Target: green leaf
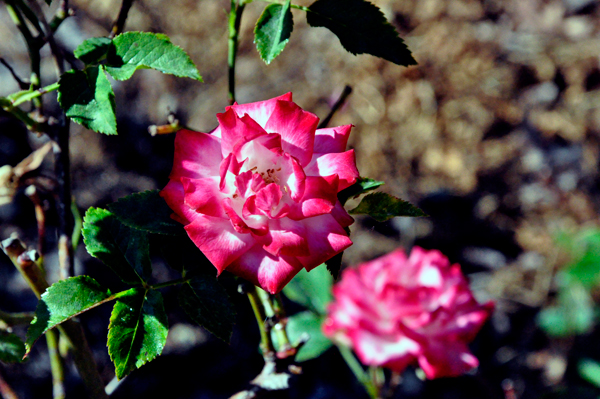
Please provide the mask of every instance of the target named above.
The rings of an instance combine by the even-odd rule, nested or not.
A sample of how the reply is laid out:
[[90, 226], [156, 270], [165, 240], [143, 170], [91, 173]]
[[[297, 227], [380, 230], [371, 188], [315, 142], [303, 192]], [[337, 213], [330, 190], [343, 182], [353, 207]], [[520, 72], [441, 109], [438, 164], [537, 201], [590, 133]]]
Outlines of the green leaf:
[[572, 237], [562, 238], [562, 245], [568, 248], [573, 259], [569, 265], [565, 269], [567, 279], [574, 279], [588, 288], [596, 286], [600, 281], [600, 231], [597, 229], [587, 229]]
[[343, 251], [342, 251], [325, 262], [326, 267], [329, 272], [333, 278], [335, 280], [334, 281], [338, 279], [342, 263], [343, 253]]
[[159, 196], [159, 190], [151, 190], [130, 195], [119, 199], [118, 201], [108, 205], [108, 209], [124, 224], [129, 227], [146, 231], [150, 233], [170, 235], [179, 235], [186, 234], [182, 224], [173, 220], [170, 216], [173, 212], [169, 207], [163, 198]]
[[289, 299], [304, 306], [313, 311], [319, 314], [325, 314], [327, 305], [332, 299], [331, 293], [332, 277], [324, 266], [321, 265], [308, 272], [304, 268], [284, 287], [283, 292]]
[[130, 228], [120, 222], [118, 218], [110, 211], [99, 208], [90, 208], [86, 213], [82, 231], [87, 251], [93, 256], [99, 259], [109, 267], [120, 277], [123, 282], [130, 284], [140, 284], [150, 278], [152, 272], [149, 254], [149, 246], [147, 233], [141, 230]]
[[25, 345], [21, 339], [17, 335], [13, 334], [0, 330], [0, 361], [7, 363], [14, 363], [21, 362], [25, 354]]
[[581, 377], [597, 387], [600, 388], [600, 364], [592, 359], [581, 359], [577, 365], [579, 373]]
[[352, 185], [343, 190], [338, 193], [338, 198], [343, 206], [350, 198], [355, 198], [370, 191], [374, 190], [384, 184], [384, 182], [368, 178], [359, 177], [356, 182]]
[[100, 37], [96, 38], [91, 38], [86, 40], [77, 47], [74, 51], [73, 55], [82, 61], [86, 64], [96, 64], [105, 57], [109, 49], [112, 45], [112, 39], [104, 37]]
[[310, 6], [307, 15], [307, 23], [313, 27], [326, 27], [337, 35], [343, 47], [352, 54], [358, 54], [367, 53], [387, 60], [399, 65], [407, 66], [417, 64], [409, 50], [392, 25], [387, 22], [383, 14], [378, 7], [365, 0], [318, 0]]
[[538, 315], [537, 320], [538, 325], [550, 336], [563, 337], [587, 333], [592, 329], [594, 321], [594, 310], [593, 301], [589, 293], [582, 284], [573, 281], [560, 287], [558, 295], [557, 305], [543, 309]]
[[266, 64], [270, 64], [283, 50], [289, 40], [293, 27], [293, 18], [290, 7], [291, 0], [287, 0], [284, 4], [271, 4], [267, 6], [257, 21], [254, 31], [257, 49], [261, 57]]
[[118, 299], [111, 314], [107, 344], [110, 357], [115, 365], [115, 371], [117, 378], [121, 379], [135, 369], [147, 363], [162, 353], [168, 333], [168, 325], [167, 316], [164, 309], [162, 295], [157, 291], [152, 290], [146, 291], [141, 288], [132, 288], [129, 295], [122, 296]]
[[148, 68], [181, 77], [188, 77], [202, 82], [202, 78], [193, 62], [181, 48], [171, 43], [168, 37], [164, 35], [146, 32], [126, 32], [115, 37], [107, 55], [106, 71], [116, 80], [128, 80], [137, 69]]
[[104, 66], [88, 67], [85, 71], [72, 70], [63, 74], [59, 81], [58, 100], [67, 117], [93, 131], [110, 135], [117, 134], [116, 123], [114, 93], [104, 71]]
[[364, 197], [357, 207], [349, 211], [350, 214], [367, 214], [380, 222], [384, 222], [393, 217], [402, 216], [407, 216], [416, 217], [427, 216], [423, 211], [408, 202], [388, 194], [387, 193], [377, 192], [368, 195]]
[[215, 269], [213, 265], [191, 240], [187, 235], [183, 236], [171, 236], [163, 235], [157, 237], [161, 253], [164, 259], [170, 267], [181, 273], [186, 272], [186, 273], [202, 271], [208, 273], [214, 273]]
[[331, 341], [321, 333], [321, 327], [324, 318], [310, 311], [306, 311], [294, 315], [288, 318], [286, 328], [287, 333], [290, 340], [293, 344], [299, 341], [303, 334], [307, 333], [310, 337], [308, 341], [301, 347], [296, 356], [296, 361], [301, 362], [313, 359], [318, 357], [333, 345]]
[[178, 297], [179, 303], [182, 308], [194, 322], [205, 328], [219, 338], [228, 343], [231, 337], [235, 320], [235, 310], [225, 290], [215, 277], [207, 275], [199, 275], [194, 277], [182, 286]]
[[114, 299], [109, 290], [104, 288], [92, 278], [88, 276], [77, 276], [64, 280], [58, 281], [46, 290], [42, 295], [35, 312], [35, 316], [27, 332], [26, 343], [27, 354], [30, 351], [34, 343], [47, 331], [69, 319], [110, 300]]

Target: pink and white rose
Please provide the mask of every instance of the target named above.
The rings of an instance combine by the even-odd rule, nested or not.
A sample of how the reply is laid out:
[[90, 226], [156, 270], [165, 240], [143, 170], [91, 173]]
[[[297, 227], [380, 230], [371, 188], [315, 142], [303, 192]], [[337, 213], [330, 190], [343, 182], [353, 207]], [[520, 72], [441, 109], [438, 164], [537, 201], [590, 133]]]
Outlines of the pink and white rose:
[[434, 378], [459, 375], [477, 366], [479, 362], [466, 345], [472, 341], [493, 310], [494, 303], [478, 304], [472, 294], [458, 264], [451, 265], [447, 258], [436, 250], [427, 251], [416, 246], [408, 258], [402, 250], [397, 250], [379, 258], [343, 272], [341, 281], [333, 287], [334, 301], [329, 305], [327, 318], [323, 326], [325, 335], [353, 348], [362, 362], [367, 365], [382, 366], [401, 372], [411, 363], [418, 363], [428, 378]]
[[226, 270], [244, 278], [272, 293], [277, 293], [303, 268], [310, 270], [352, 245], [345, 228], [354, 222], [337, 200], [337, 193], [355, 182], [358, 176], [353, 150], [345, 151], [351, 125], [317, 130], [318, 118], [314, 114], [304, 111], [292, 101], [290, 93], [270, 100], [227, 107], [224, 113], [217, 114], [219, 126], [209, 133], [181, 130], [176, 134], [174, 162], [169, 183], [160, 193], [174, 212], [173, 218], [183, 223], [190, 238], [213, 264], [219, 273]]

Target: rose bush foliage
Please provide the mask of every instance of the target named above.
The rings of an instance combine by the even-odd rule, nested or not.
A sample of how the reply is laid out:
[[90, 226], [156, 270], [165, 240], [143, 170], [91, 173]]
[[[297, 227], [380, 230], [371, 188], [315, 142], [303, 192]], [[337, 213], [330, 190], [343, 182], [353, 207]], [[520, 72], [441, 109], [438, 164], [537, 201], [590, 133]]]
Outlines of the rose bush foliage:
[[323, 326], [324, 333], [335, 340], [353, 348], [362, 362], [367, 365], [382, 366], [401, 372], [410, 364], [417, 362], [428, 378], [434, 378], [459, 375], [477, 366], [479, 360], [468, 350], [467, 343], [472, 341], [493, 310], [493, 303], [477, 304], [457, 263], [453, 265], [437, 250], [427, 251], [416, 246], [408, 258], [402, 250], [397, 250], [379, 258], [343, 272], [341, 281], [333, 287], [334, 301], [329, 305], [327, 318]]
[[290, 93], [269, 100], [227, 107], [224, 113], [217, 114], [219, 125], [209, 133], [181, 130], [176, 134], [174, 163], [169, 183], [160, 193], [174, 212], [173, 218], [183, 223], [190, 238], [213, 264], [219, 273], [226, 270], [244, 278], [272, 293], [278, 292], [303, 268], [310, 270], [352, 245], [345, 228], [354, 222], [337, 199], [337, 193], [355, 182], [359, 175], [353, 150], [345, 151], [351, 125], [317, 130], [318, 119], [314, 114], [304, 111], [292, 101]]

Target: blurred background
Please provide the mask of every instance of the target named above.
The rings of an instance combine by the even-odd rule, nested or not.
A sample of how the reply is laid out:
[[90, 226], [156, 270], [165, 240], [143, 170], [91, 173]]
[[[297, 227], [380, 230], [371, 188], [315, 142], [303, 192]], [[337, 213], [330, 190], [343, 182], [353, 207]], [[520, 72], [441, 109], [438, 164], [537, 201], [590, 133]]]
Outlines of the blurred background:
[[[354, 124], [349, 144], [356, 152], [360, 175], [385, 181], [383, 190], [420, 206], [430, 218], [397, 218], [383, 224], [358, 216], [351, 232], [354, 245], [343, 254], [345, 267], [371, 259], [402, 246], [440, 249], [451, 261], [460, 263], [480, 301], [496, 300], [496, 312], [471, 347], [482, 363], [477, 372], [460, 378], [421, 382], [413, 370], [406, 371], [398, 398], [597, 398], [600, 394], [600, 331], [595, 324], [599, 312], [600, 234], [598, 230], [600, 110], [600, 5], [594, 0], [375, 0], [408, 45], [419, 65], [407, 69], [367, 55], [353, 56], [344, 50], [335, 36], [324, 28], [308, 28], [304, 13], [294, 9], [294, 30], [285, 51], [268, 67], [260, 60], [253, 43], [253, 25], [265, 6], [260, 1], [248, 5], [244, 14], [237, 70], [237, 100], [242, 103], [262, 100], [292, 91], [296, 103], [324, 119], [346, 84], [354, 89], [345, 106], [335, 114], [330, 126]], [[227, 104], [227, 1], [135, 0], [125, 29], [165, 33], [189, 54], [205, 80], [201, 83], [142, 70], [127, 82], [114, 82], [119, 136], [102, 136], [73, 123], [71, 142], [73, 195], [82, 214], [89, 206], [103, 206], [123, 196], [143, 190], [161, 188], [167, 183], [173, 157], [173, 136], [149, 136], [148, 125], [163, 124], [172, 111], [184, 125], [205, 132], [216, 126], [216, 116]], [[236, 293], [232, 279], [224, 278], [238, 309], [237, 323], [230, 347], [190, 322], [177, 307], [174, 292], [164, 291], [172, 329], [163, 356], [134, 372], [116, 389], [113, 398], [141, 398], [151, 394], [180, 398], [225, 398], [237, 391], [260, 371], [263, 362], [257, 350], [258, 332], [246, 299]], [[304, 363], [304, 371], [286, 398], [367, 398], [334, 348], [318, 359]], [[71, 51], [85, 38], [107, 35], [121, 5], [114, 0], [70, 1], [76, 15], [66, 20], [57, 33], [58, 42]], [[17, 365], [0, 364], [0, 373], [22, 398], [47, 398], [52, 386], [44, 345], [37, 345], [29, 362]], [[45, 142], [0, 111], [0, 165], [15, 165]], [[0, 239], [16, 232], [32, 246], [37, 239], [33, 206], [20, 188], [11, 203], [0, 206]], [[8, 259], [0, 255], [0, 309], [8, 311], [32, 311], [37, 302]], [[100, 307], [81, 316], [104, 378], [108, 381], [115, 375], [105, 347], [110, 307]], [[0, 54], [23, 77], [30, 75], [26, 46], [4, 8], [0, 6]], [[116, 290], [113, 275], [79, 246], [76, 271], [88, 274]], [[0, 66], [0, 97], [19, 90], [6, 68]], [[42, 86], [56, 81], [50, 55], [44, 54]], [[177, 277], [157, 259], [154, 265], [157, 280]], [[84, 395], [78, 379], [72, 376], [67, 384], [73, 395]], [[53, 263], [55, 243], [50, 231], [46, 264]], [[48, 160], [37, 173], [52, 174], [52, 163]], [[47, 109], [57, 109], [53, 95], [46, 95]], [[291, 313], [301, 309], [289, 302]]]

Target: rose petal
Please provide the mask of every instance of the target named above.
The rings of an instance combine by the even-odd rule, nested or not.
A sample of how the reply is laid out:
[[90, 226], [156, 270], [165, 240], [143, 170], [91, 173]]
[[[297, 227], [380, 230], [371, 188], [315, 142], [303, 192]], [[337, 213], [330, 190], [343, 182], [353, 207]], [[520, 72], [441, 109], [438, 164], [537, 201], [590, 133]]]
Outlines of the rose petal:
[[292, 92], [268, 100], [244, 104], [234, 104], [226, 109], [232, 108], [240, 118], [245, 114], [247, 114], [261, 126], [264, 128], [278, 101], [292, 101]]
[[348, 187], [354, 183], [359, 176], [359, 173], [356, 167], [354, 149], [340, 153], [322, 154], [324, 155], [315, 154], [315, 156], [304, 170], [307, 176], [328, 176], [336, 173], [340, 178], [339, 187], [340, 191]]
[[255, 241], [251, 234], [241, 234], [235, 231], [229, 219], [218, 218], [204, 215], [198, 215], [185, 229], [192, 240], [217, 269], [219, 274], [234, 261], [255, 245]]
[[195, 178], [209, 177], [218, 175], [218, 168], [222, 159], [221, 152], [221, 147], [219, 139], [209, 134], [183, 129], [178, 131], [175, 137], [175, 151], [173, 168], [170, 175], [171, 179], [177, 180], [182, 177]]
[[235, 148], [240, 146], [249, 141], [266, 134], [265, 130], [255, 121], [247, 115], [245, 115], [240, 117], [230, 108], [223, 113], [217, 114], [217, 119], [218, 119], [221, 131], [221, 148], [222, 156], [225, 157], [234, 152]]
[[240, 257], [230, 264], [227, 270], [234, 274], [246, 279], [273, 294], [277, 293], [302, 269], [302, 265], [294, 257], [286, 256], [274, 256], [270, 254], [259, 244], [254, 246]]
[[225, 217], [220, 199], [223, 195], [219, 192], [217, 180], [214, 178], [194, 179], [184, 178], [183, 177], [182, 182], [185, 194], [184, 201], [186, 205], [194, 211], [211, 216], [220, 217]]
[[275, 256], [283, 255], [294, 256], [307, 256], [310, 254], [308, 244], [306, 237], [307, 232], [306, 228], [302, 223], [296, 222], [286, 218], [271, 220], [269, 224], [268, 234], [262, 237], [257, 238], [257, 241], [261, 243], [266, 251]]
[[340, 153], [346, 151], [347, 143], [349, 137], [350, 131], [353, 125], [345, 125], [343, 126], [329, 128], [317, 129], [315, 136], [314, 153], [318, 153], [322, 154], [327, 153]]
[[321, 264], [335, 255], [349, 247], [352, 243], [346, 232], [330, 214], [318, 216], [305, 219], [302, 221], [305, 225], [307, 229], [307, 236], [310, 255], [305, 257], [299, 257], [298, 259], [308, 271]]
[[185, 194], [183, 185], [178, 180], [170, 180], [163, 190], [162, 189], [159, 195], [164, 198], [167, 204], [175, 213], [178, 217], [170, 216], [183, 224], [189, 224], [197, 215], [195, 211], [185, 204], [184, 200]]
[[304, 111], [297, 105], [290, 101], [278, 101], [264, 129], [270, 133], [280, 133], [282, 140], [282, 149], [299, 160], [300, 165], [305, 166], [309, 163], [312, 157], [315, 138], [315, 133], [319, 119], [314, 114]]

